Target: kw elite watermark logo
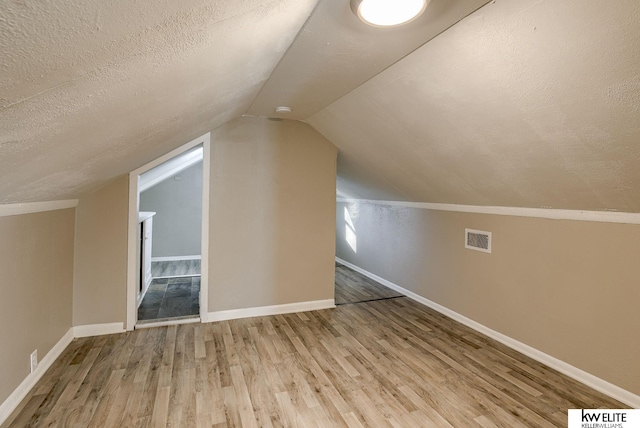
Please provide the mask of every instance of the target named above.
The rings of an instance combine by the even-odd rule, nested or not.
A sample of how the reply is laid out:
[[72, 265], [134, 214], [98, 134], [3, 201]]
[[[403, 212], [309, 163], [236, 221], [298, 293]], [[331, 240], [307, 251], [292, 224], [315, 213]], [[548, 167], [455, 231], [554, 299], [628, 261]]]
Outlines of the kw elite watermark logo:
[[568, 428], [640, 428], [640, 409], [568, 409]]

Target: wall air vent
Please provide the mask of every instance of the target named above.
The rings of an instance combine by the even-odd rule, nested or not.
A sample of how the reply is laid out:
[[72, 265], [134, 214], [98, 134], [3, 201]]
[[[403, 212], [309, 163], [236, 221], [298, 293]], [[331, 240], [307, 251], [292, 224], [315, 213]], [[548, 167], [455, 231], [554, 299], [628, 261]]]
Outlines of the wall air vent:
[[484, 252], [491, 253], [491, 246], [492, 236], [491, 232], [482, 231], [471, 229], [465, 229], [465, 248], [476, 250]]

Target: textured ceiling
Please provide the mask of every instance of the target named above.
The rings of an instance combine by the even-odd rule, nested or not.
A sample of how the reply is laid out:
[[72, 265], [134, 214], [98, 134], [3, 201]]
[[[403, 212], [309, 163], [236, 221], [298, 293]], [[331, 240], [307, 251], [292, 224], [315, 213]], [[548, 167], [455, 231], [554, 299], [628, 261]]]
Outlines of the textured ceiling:
[[490, 3], [377, 76], [309, 118], [308, 122], [340, 148], [338, 191], [343, 196], [459, 204], [599, 210], [640, 211], [640, 4], [637, 0], [599, 1], [570, 0], [558, 1], [500, 0]]
[[134, 169], [245, 112], [315, 7], [317, 0], [179, 0], [114, 1], [92, 0], [46, 1], [41, 0], [3, 0], [0, 4], [0, 125], [0, 203], [58, 199], [74, 197]]
[[243, 114], [274, 116], [273, 108], [284, 104], [294, 108], [289, 118], [307, 121], [339, 147], [338, 186], [340, 196], [478, 205], [541, 207], [640, 212], [640, 3], [636, 0], [496, 0], [479, 9], [487, 0], [433, 0], [422, 18], [404, 28], [377, 30], [362, 25], [348, 10], [348, 0], [148, 0], [143, 2], [88, 0], [5, 0], [0, 3], [0, 191], [0, 203], [75, 198]]
[[421, 19], [402, 29], [376, 31], [358, 21], [349, 11], [349, 0], [231, 0], [150, 0], [145, 2], [89, 0], [50, 1], [36, 0], [6, 0], [0, 3], [0, 160], [0, 203], [73, 198], [141, 165], [202, 134], [244, 114], [273, 116], [274, 107], [285, 103], [295, 109], [289, 119], [303, 119], [325, 107], [484, 4], [487, 0], [434, 0]]
[[[247, 114], [303, 120], [349, 92], [488, 2], [490, 0], [430, 0], [427, 10], [416, 20], [404, 26], [384, 29], [365, 25], [351, 12], [349, 0], [321, 0], [312, 16], [302, 29], [297, 38], [278, 65], [249, 110]], [[288, 114], [276, 114], [273, 109], [278, 106], [289, 106], [293, 111]]]

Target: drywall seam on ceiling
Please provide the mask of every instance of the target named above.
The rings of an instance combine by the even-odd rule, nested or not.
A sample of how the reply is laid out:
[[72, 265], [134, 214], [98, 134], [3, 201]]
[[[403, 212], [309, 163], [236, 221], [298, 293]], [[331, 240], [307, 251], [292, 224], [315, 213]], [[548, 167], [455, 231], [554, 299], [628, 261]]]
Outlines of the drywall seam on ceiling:
[[443, 211], [498, 215], [508, 216], [527, 217], [550, 219], [613, 223], [634, 224], [640, 224], [640, 213], [574, 210], [535, 208], [488, 206], [477, 206], [433, 203], [371, 200], [346, 198], [337, 198], [337, 202], [354, 203], [366, 203], [380, 205], [434, 210]]
[[[397, 59], [392, 63], [387, 65], [381, 70], [378, 71], [375, 75], [371, 76], [364, 81], [360, 82], [357, 86], [352, 88], [347, 92], [329, 104], [322, 108], [325, 108], [358, 89], [359, 87], [363, 86], [380, 74], [383, 73], [419, 50], [428, 43], [433, 40], [459, 23], [475, 12], [485, 7], [490, 2], [487, 0], [484, 4], [480, 5], [475, 9], [468, 13], [467, 15], [459, 17], [456, 21], [452, 23], [429, 38], [419, 45], [415, 47], [410, 51], [406, 53], [401, 57]], [[307, 118], [312, 116], [323, 109], [320, 109], [311, 114]]]
[[[427, 12], [410, 24], [401, 28], [385, 29], [375, 28], [362, 23], [352, 12], [346, 0], [318, 1], [316, 7], [252, 103], [247, 113], [285, 118], [306, 119], [339, 99], [457, 23], [491, 0], [431, 0]], [[293, 110], [289, 113], [278, 113], [273, 110], [278, 106], [289, 106]]]
[[[308, 25], [309, 21], [316, 11], [320, 2], [318, 0], [312, 10], [307, 17], [297, 33], [280, 58], [271, 72], [268, 79], [265, 80], [241, 116], [261, 116], [259, 115], [252, 115], [248, 114], [251, 109], [256, 102], [265, 90], [265, 87], [284, 59], [291, 50], [295, 43], [298, 41]], [[274, 107], [274, 114], [275, 112], [275, 105]], [[265, 116], [268, 117], [273, 117], [271, 116]]]
[[40, 202], [5, 204], [0, 205], [0, 217], [33, 213], [57, 210], [72, 208], [78, 207], [78, 199], [72, 200], [48, 201]]

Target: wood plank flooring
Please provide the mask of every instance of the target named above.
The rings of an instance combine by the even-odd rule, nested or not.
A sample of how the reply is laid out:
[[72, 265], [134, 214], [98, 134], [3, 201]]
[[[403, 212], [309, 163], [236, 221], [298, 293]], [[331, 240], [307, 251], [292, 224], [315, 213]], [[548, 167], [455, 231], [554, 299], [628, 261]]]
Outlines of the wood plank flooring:
[[398, 297], [403, 295], [341, 264], [336, 263], [335, 272], [335, 301], [336, 305], [355, 303]]
[[335, 309], [203, 324], [192, 324], [139, 330], [127, 333], [74, 340], [3, 427], [170, 427], [471, 427], [566, 427], [568, 408], [622, 408], [627, 407], [405, 297], [339, 306]]

